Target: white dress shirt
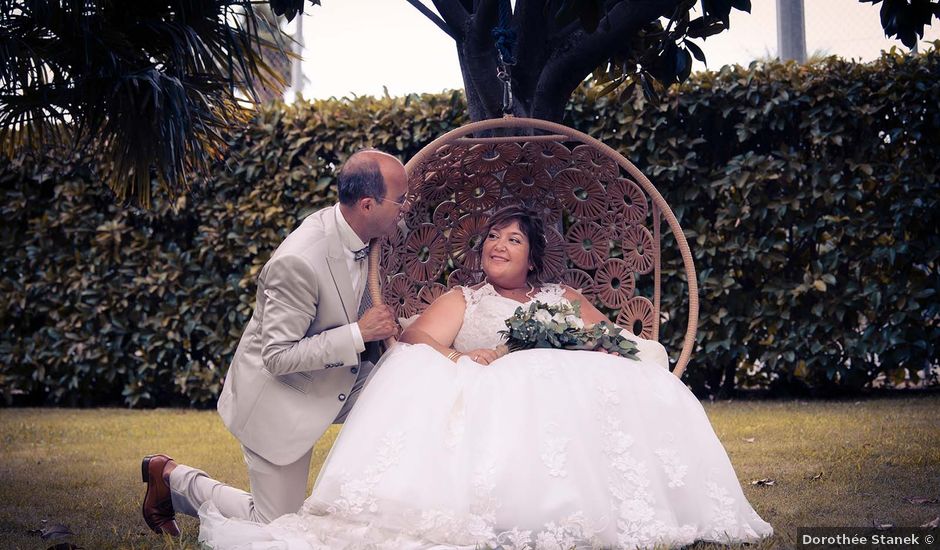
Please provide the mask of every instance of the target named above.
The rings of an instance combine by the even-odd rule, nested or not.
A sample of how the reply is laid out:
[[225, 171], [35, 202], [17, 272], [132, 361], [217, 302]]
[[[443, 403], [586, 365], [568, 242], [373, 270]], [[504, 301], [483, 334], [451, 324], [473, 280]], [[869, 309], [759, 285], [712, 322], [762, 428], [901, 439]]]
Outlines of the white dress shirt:
[[[346, 221], [340, 209], [339, 202], [334, 207], [339, 235], [343, 245], [352, 286], [356, 296], [356, 309], [358, 310], [366, 286], [368, 273], [368, 259], [360, 261], [355, 261], [355, 252], [367, 246]], [[358, 322], [349, 324], [358, 354], [365, 350], [365, 345]]]

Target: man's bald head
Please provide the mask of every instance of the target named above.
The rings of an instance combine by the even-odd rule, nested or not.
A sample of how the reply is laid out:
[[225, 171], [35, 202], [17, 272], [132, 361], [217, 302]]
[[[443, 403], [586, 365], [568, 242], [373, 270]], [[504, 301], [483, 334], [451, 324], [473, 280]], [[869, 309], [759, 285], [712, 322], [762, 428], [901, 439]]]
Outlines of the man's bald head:
[[385, 176], [391, 171], [401, 170], [401, 162], [392, 155], [373, 149], [366, 149], [354, 153], [342, 166], [337, 181], [340, 204], [350, 206], [363, 198], [370, 197], [380, 201], [385, 198], [387, 191]]
[[368, 149], [353, 154], [342, 166], [337, 181], [341, 212], [348, 223], [364, 242], [393, 233], [396, 229], [405, 204], [408, 185], [406, 172], [401, 162], [393, 156], [376, 150]]

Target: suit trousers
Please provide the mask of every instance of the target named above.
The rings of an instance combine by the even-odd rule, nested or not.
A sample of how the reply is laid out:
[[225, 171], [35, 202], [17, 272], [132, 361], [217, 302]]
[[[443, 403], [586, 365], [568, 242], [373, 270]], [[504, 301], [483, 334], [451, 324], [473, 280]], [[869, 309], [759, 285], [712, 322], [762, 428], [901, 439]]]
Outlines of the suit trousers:
[[244, 459], [247, 466], [251, 493], [231, 487], [209, 477], [204, 471], [184, 465], [179, 465], [169, 474], [171, 494], [174, 511], [197, 517], [199, 508], [210, 500], [224, 517], [243, 519], [261, 523], [268, 523], [282, 515], [299, 511], [306, 495], [306, 489], [312, 452], [312, 448], [295, 462], [284, 466], [275, 465], [243, 446]]
[[[242, 449], [248, 470], [251, 493], [231, 487], [209, 477], [204, 471], [180, 464], [170, 474], [170, 486], [172, 503], [175, 511], [192, 516], [198, 516], [198, 510], [206, 501], [212, 501], [223, 517], [243, 519], [261, 523], [267, 523], [285, 514], [298, 512], [304, 502], [313, 447], [295, 462], [282, 466], [271, 463], [243, 445]], [[371, 362], [361, 362], [357, 380], [333, 423], [342, 423], [352, 409], [373, 367]]]

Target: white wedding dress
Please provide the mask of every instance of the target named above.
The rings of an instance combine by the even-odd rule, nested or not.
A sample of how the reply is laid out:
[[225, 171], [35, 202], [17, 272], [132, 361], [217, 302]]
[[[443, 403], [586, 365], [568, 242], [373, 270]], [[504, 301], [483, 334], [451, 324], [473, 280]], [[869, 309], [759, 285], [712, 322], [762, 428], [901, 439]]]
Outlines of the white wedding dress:
[[[463, 357], [455, 364], [428, 346], [399, 344], [386, 354], [346, 422], [302, 510], [265, 525], [223, 518], [210, 503], [201, 508], [200, 540], [214, 548], [338, 549], [479, 548], [536, 549], [677, 547], [699, 540], [726, 542], [754, 541], [773, 532], [771, 526], [761, 519], [746, 500], [733, 469], [700, 404], [684, 384], [667, 370], [665, 350], [656, 342], [640, 341], [640, 362], [591, 351], [531, 350], [512, 353], [485, 367]], [[488, 285], [475, 290], [463, 289], [468, 307], [454, 347], [460, 351], [497, 346], [506, 321], [520, 304], [501, 296]], [[550, 304], [564, 300], [560, 286], [548, 285], [535, 298]]]

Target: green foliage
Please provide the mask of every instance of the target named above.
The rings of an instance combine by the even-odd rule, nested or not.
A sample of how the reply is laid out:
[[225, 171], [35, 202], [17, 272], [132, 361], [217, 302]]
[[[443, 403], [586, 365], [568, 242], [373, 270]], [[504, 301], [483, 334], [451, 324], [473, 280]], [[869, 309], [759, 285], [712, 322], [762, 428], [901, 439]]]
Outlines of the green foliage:
[[517, 307], [512, 317], [505, 321], [508, 330], [499, 331], [506, 339], [506, 343], [510, 352], [536, 348], [579, 349], [585, 346], [584, 324], [580, 317], [580, 304], [561, 304], [554, 306], [535, 300], [526, 309], [522, 306]]
[[[880, 9], [881, 24], [887, 37], [897, 37], [906, 47], [914, 49], [918, 37], [923, 38], [925, 26], [931, 25], [933, 18], [940, 18], [940, 3], [936, 0], [918, 0], [912, 1], [884, 0]], [[863, 3], [879, 4], [883, 0], [859, 0]]]
[[511, 317], [505, 321], [508, 330], [499, 331], [505, 338], [508, 350], [512, 352], [530, 349], [545, 348], [576, 350], [603, 350], [609, 353], [617, 353], [632, 359], [636, 359], [637, 348], [634, 342], [621, 335], [621, 329], [611, 322], [599, 322], [586, 329], [581, 315], [579, 303], [569, 304], [564, 303], [553, 305], [536, 300], [526, 308], [519, 306]]
[[[677, 214], [695, 255], [702, 305], [697, 349], [684, 379], [701, 395], [732, 390], [735, 384], [776, 388], [860, 388], [884, 373], [888, 381], [915, 380], [937, 360], [939, 306], [938, 167], [940, 163], [940, 55], [934, 51], [917, 57], [888, 54], [874, 64], [860, 65], [832, 59], [814, 66], [759, 64], [700, 74], [657, 107], [647, 103], [639, 92], [631, 102], [615, 104], [610, 97], [590, 102], [578, 95], [570, 105], [565, 122], [619, 149], [653, 180]], [[278, 243], [308, 213], [334, 201], [333, 169], [358, 147], [373, 146], [408, 159], [433, 139], [467, 121], [463, 99], [459, 93], [401, 98], [364, 98], [265, 108], [248, 128], [232, 138], [226, 164], [211, 180], [193, 182], [195, 192], [171, 204], [158, 196], [151, 211], [120, 209], [87, 168], [89, 159], [79, 156], [39, 159], [24, 155], [0, 162], [0, 328], [0, 386], [9, 400], [37, 403], [158, 405], [176, 403], [211, 404], [254, 303], [255, 275]], [[671, 317], [660, 338], [670, 351], [680, 349], [687, 311], [680, 262], [666, 235], [664, 309]]]
[[629, 359], [639, 360], [637, 355], [639, 351], [634, 341], [622, 336], [622, 328], [614, 323], [606, 321], [602, 321], [593, 325], [586, 331], [588, 341], [592, 343], [595, 350], [603, 350], [608, 353], [614, 353]]
[[[707, 62], [705, 53], [695, 39], [705, 39], [729, 29], [732, 9], [751, 13], [751, 0], [673, 0], [647, 4], [647, 8], [656, 11], [637, 18], [645, 23], [629, 30], [620, 29], [623, 46], [609, 52], [607, 58], [593, 71], [596, 95], [605, 95], [617, 91], [620, 95], [632, 93], [638, 84], [648, 100], [657, 101], [664, 88], [687, 81], [691, 74], [693, 57], [703, 63]], [[880, 4], [880, 21], [886, 36], [900, 40], [907, 48], [913, 49], [919, 37], [923, 39], [925, 27], [931, 25], [935, 18], [940, 18], [940, 2], [934, 0], [858, 0], [862, 3]], [[621, 20], [618, 12], [624, 13], [624, 0], [550, 0], [545, 7], [547, 11], [555, 13], [556, 22], [563, 26], [577, 20], [587, 33], [609, 32], [611, 25]], [[634, 2], [634, 18], [640, 13]]]
[[158, 195], [149, 211], [130, 210], [120, 207], [87, 168], [88, 158], [77, 157], [36, 159], [25, 155], [0, 163], [0, 225], [0, 328], [0, 385], [8, 401], [23, 392], [22, 402], [79, 404], [122, 403], [134, 406], [180, 403], [211, 404], [219, 392], [221, 380], [254, 304], [255, 277], [274, 248], [308, 213], [335, 202], [334, 170], [350, 152], [370, 145], [408, 159], [433, 138], [465, 121], [459, 94], [430, 96], [401, 100], [365, 98], [350, 102], [321, 102], [299, 108], [268, 108], [241, 134], [234, 136], [226, 165], [215, 178], [194, 183], [194, 193], [171, 203]]
[[[0, 144], [7, 152], [59, 143], [95, 151], [100, 158], [98, 173], [120, 199], [149, 207], [154, 187], [172, 198], [186, 191], [194, 174], [207, 174], [225, 144], [222, 130], [243, 124], [251, 114], [240, 105], [238, 90], [255, 97], [254, 80], [271, 89], [283, 88], [284, 76], [267, 64], [262, 53], [290, 49], [288, 38], [279, 31], [276, 23], [259, 16], [253, 0], [169, 0], [140, 2], [0, 0]], [[282, 0], [275, 7], [289, 10]]]
[[[701, 309], [698, 345], [685, 381], [707, 393], [727, 393], [736, 383], [783, 388], [862, 388], [884, 372], [889, 381], [917, 381], [937, 363], [940, 334], [938, 209], [940, 149], [940, 57], [936, 50], [917, 58], [890, 52], [873, 64], [862, 65], [831, 58], [813, 66], [777, 63], [725, 68], [716, 73], [702, 73], [661, 106], [652, 106], [639, 97], [628, 106], [600, 100], [591, 105], [574, 101], [569, 111], [576, 126], [619, 150], [651, 178], [676, 213], [693, 250], [701, 288]], [[681, 279], [677, 276], [666, 281], [664, 311], [681, 311]], [[667, 349], [678, 349], [682, 341], [683, 319], [662, 337]], [[674, 271], [681, 263], [674, 258], [663, 263]]]

